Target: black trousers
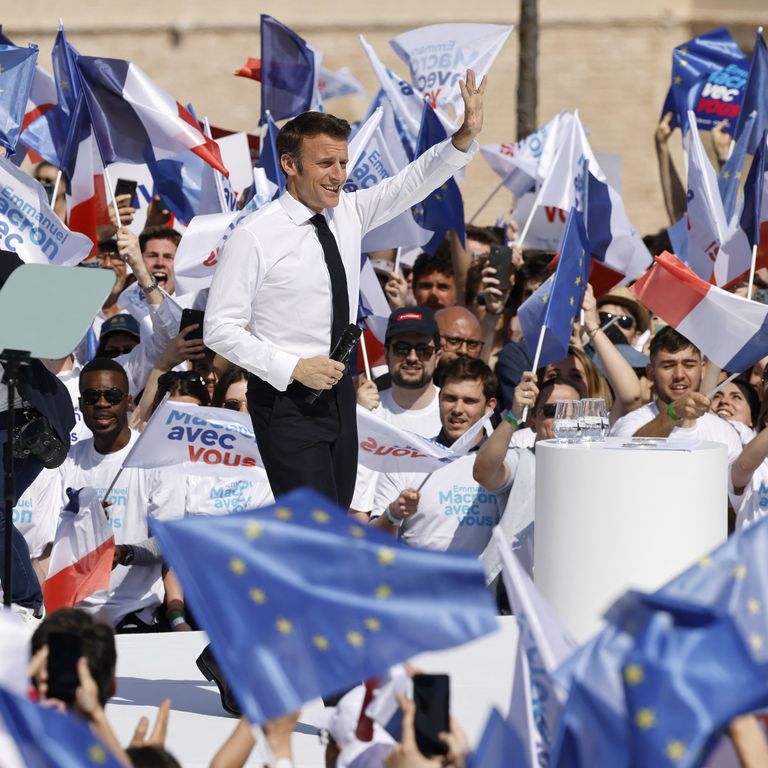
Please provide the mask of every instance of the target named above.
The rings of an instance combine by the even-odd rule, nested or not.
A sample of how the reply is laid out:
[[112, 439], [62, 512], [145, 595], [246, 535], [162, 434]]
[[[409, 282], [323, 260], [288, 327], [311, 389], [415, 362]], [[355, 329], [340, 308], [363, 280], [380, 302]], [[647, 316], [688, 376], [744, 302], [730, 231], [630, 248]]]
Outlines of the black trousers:
[[305, 402], [306, 389], [297, 382], [292, 383], [285, 392], [281, 392], [252, 374], [249, 378], [247, 399], [259, 449], [275, 497], [298, 487], [311, 487], [345, 508], [349, 508], [354, 491], [357, 466], [357, 436], [355, 391], [351, 377], [347, 373], [333, 389], [325, 392], [313, 403]]

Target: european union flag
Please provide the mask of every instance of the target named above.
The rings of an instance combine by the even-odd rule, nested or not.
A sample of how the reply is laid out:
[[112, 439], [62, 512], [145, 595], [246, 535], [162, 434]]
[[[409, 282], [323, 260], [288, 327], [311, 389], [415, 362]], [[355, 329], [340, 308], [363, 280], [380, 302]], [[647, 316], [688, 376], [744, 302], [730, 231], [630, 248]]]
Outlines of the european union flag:
[[493, 708], [490, 714], [479, 743], [476, 749], [470, 756], [468, 762], [469, 768], [507, 768], [511, 766], [524, 766], [527, 762], [526, 753], [520, 741], [509, 722], [503, 718], [497, 709]]
[[746, 234], [749, 244], [753, 247], [760, 243], [761, 210], [763, 198], [764, 180], [766, 168], [766, 140], [768, 133], [764, 131], [753, 158], [752, 163], [744, 187], [744, 201], [740, 221], [741, 228]]
[[722, 168], [718, 176], [718, 188], [723, 204], [726, 221], [730, 223], [736, 208], [747, 147], [750, 143], [753, 129], [756, 119], [756, 111], [747, 117], [747, 121], [738, 139], [735, 143], [730, 156]]
[[768, 703], [768, 686], [764, 673], [753, 659], [732, 618], [721, 611], [696, 606], [677, 599], [646, 595], [638, 595], [654, 612], [625, 659], [623, 674], [633, 765], [673, 765], [686, 768], [703, 764], [721, 729], [735, 716], [761, 707]]
[[13, 154], [20, 134], [37, 61], [38, 49], [36, 45], [23, 48], [10, 44], [0, 44], [0, 146], [4, 147], [9, 154]]
[[302, 38], [289, 28], [270, 16], [261, 14], [261, 125], [265, 122], [267, 111], [271, 113], [275, 120], [290, 118], [311, 109], [315, 100], [317, 77], [315, 57], [314, 52]]
[[[452, 177], [412, 209], [417, 223], [426, 229], [436, 233], [423, 248], [426, 253], [433, 255], [449, 230], [456, 231], [463, 246], [465, 242], [465, 229], [463, 200], [456, 181]], [[429, 149], [447, 138], [447, 133], [431, 105], [425, 100], [423, 105], [421, 122], [415, 154], [417, 158]]]
[[282, 168], [278, 154], [276, 144], [277, 135], [279, 130], [268, 109], [265, 116], [267, 127], [265, 138], [260, 150], [259, 164], [264, 170], [268, 179], [278, 187], [278, 196], [284, 192], [286, 182], [285, 175]]
[[763, 132], [768, 130], [768, 49], [761, 32], [758, 31], [750, 65], [748, 78], [744, 92], [741, 106], [733, 136], [736, 141], [746, 129], [749, 115], [755, 110], [757, 114], [756, 122], [752, 130], [750, 140], [747, 145], [747, 152], [754, 155]]
[[74, 114], [77, 101], [80, 91], [80, 83], [75, 61], [79, 55], [77, 51], [68, 42], [62, 25], [58, 31], [51, 54], [54, 78], [59, 106], [70, 119]]
[[163, 523], [153, 521], [150, 528], [182, 585], [186, 598], [202, 628], [207, 632], [217, 660], [242, 709], [251, 721], [257, 724], [294, 710], [313, 697], [331, 694], [372, 677], [420, 652], [458, 645], [497, 629], [495, 610], [485, 584], [483, 568], [477, 558], [463, 554], [422, 550], [402, 544], [376, 529], [357, 524], [344, 511], [314, 491], [303, 489], [291, 492], [265, 508], [214, 518], [191, 518]]
[[[573, 207], [569, 214], [560, 246], [558, 264], [555, 274], [542, 284], [519, 308], [518, 315], [525, 343], [531, 356], [539, 367], [561, 360], [567, 355], [572, 323], [581, 308], [589, 274], [590, 260], [590, 248], [584, 225], [583, 215]], [[543, 328], [544, 334], [539, 356], [535, 354]]]
[[89, 727], [75, 716], [42, 707], [0, 688], [0, 719], [10, 734], [25, 765], [42, 768], [53, 766], [65, 768], [120, 768], [121, 764], [114, 756], [92, 733]]
[[755, 659], [768, 671], [768, 570], [765, 566], [765, 554], [768, 550], [768, 517], [736, 532], [722, 545], [664, 586], [658, 594], [665, 597], [682, 599], [700, 606], [718, 609], [729, 614], [734, 620]]

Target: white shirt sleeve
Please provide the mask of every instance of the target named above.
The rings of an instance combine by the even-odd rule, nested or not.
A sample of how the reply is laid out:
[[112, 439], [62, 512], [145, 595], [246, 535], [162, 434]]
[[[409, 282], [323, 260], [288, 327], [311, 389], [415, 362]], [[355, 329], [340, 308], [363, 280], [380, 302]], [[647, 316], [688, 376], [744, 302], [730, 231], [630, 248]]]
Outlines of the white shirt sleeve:
[[480, 146], [474, 140], [467, 152], [456, 149], [449, 138], [428, 150], [394, 176], [366, 189], [355, 192], [355, 204], [361, 221], [363, 234], [385, 223], [419, 202], [444, 183], [457, 171], [464, 167], [472, 158]]
[[204, 340], [206, 345], [227, 359], [253, 373], [280, 391], [284, 391], [291, 381], [293, 371], [300, 357], [252, 335], [248, 328], [252, 314], [252, 301], [265, 279], [265, 264], [260, 244], [254, 234], [243, 227], [236, 229], [220, 251], [216, 275], [210, 290], [204, 327]]

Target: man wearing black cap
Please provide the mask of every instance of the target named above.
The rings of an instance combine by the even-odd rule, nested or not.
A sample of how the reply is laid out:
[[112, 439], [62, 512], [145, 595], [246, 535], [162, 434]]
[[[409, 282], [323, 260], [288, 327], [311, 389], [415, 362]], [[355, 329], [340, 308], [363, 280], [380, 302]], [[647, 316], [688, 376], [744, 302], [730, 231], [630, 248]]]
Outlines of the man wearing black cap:
[[131, 315], [123, 313], [111, 317], [102, 324], [99, 340], [99, 347], [96, 356], [113, 358], [127, 354], [140, 343], [140, 329], [138, 321]]
[[[380, 392], [380, 402], [374, 413], [386, 421], [425, 437], [432, 437], [440, 430], [440, 416], [438, 402], [438, 388], [432, 383], [440, 346], [440, 331], [432, 311], [428, 306], [398, 308], [390, 316], [385, 336], [386, 359], [391, 380], [391, 387]], [[379, 473], [359, 465], [351, 508], [356, 512], [370, 512]]]

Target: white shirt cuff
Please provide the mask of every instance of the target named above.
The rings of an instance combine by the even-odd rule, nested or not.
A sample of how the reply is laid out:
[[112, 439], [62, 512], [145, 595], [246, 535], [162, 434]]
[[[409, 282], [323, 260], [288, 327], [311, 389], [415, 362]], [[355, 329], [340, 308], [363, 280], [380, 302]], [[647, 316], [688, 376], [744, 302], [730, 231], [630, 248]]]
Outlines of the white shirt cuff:
[[267, 382], [272, 386], [279, 391], [285, 391], [292, 380], [292, 374], [300, 358], [298, 356], [290, 354], [281, 350], [277, 350], [272, 359], [271, 364], [267, 372]]

